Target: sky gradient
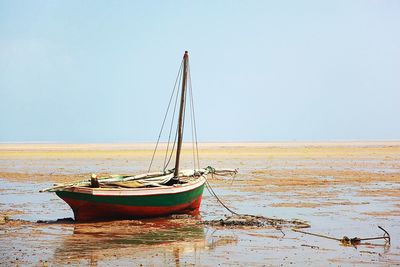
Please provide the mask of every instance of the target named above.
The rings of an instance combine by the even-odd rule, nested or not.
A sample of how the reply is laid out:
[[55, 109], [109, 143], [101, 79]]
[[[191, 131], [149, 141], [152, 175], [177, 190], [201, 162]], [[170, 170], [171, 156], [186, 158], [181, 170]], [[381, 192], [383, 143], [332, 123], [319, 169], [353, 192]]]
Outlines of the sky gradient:
[[4, 1], [0, 2], [0, 142], [147, 142], [156, 140], [184, 50], [189, 50], [199, 141], [282, 141], [305, 140], [400, 140], [400, 1], [141, 1], [29, 1]]

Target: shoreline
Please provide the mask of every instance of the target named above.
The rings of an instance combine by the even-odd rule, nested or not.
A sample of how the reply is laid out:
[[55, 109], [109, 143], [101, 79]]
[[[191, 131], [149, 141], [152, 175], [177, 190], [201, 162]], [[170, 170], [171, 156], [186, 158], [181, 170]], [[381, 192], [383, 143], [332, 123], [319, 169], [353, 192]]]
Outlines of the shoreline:
[[[273, 147], [288, 148], [315, 147], [396, 147], [400, 147], [400, 140], [398, 141], [287, 141], [265, 142], [199, 142], [198, 145], [199, 149], [240, 148], [275, 148]], [[25, 150], [51, 151], [52, 150], [151, 150], [155, 148], [155, 143], [147, 142], [139, 142], [135, 143], [0, 143], [0, 151]], [[191, 149], [193, 144], [190, 142], [183, 142], [183, 149]], [[166, 142], [160, 142], [158, 148], [162, 150], [166, 148], [167, 144]]]

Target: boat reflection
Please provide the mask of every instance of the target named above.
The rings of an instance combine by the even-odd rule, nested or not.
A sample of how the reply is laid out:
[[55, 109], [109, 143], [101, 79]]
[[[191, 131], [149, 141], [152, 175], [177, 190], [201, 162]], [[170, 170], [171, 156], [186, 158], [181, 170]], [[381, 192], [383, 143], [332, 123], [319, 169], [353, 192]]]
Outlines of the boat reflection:
[[56, 248], [54, 258], [56, 264], [79, 264], [95, 266], [100, 263], [123, 265], [129, 264], [133, 261], [138, 265], [142, 262], [145, 266], [151, 258], [152, 264], [156, 263], [164, 265], [180, 265], [183, 257], [186, 263], [187, 261], [200, 265], [201, 258], [200, 256], [203, 251], [215, 249], [216, 247], [234, 243], [237, 243], [237, 238], [230, 235], [226, 235], [218, 236], [208, 228], [206, 228], [196, 220], [191, 218], [175, 219], [132, 220], [76, 224], [72, 235], [67, 235], [63, 240], [60, 247]]

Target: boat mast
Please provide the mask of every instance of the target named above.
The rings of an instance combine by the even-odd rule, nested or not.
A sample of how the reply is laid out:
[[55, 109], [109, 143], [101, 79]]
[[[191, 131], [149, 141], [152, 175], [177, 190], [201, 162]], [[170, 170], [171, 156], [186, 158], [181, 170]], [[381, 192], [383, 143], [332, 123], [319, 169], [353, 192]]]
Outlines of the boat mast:
[[183, 136], [184, 112], [185, 114], [185, 104], [186, 90], [187, 84], [188, 62], [188, 51], [185, 51], [185, 53], [183, 57], [183, 70], [182, 87], [181, 96], [180, 107], [178, 123], [178, 139], [176, 156], [175, 165], [174, 176], [176, 180], [178, 178], [179, 170], [180, 156], [182, 144]]

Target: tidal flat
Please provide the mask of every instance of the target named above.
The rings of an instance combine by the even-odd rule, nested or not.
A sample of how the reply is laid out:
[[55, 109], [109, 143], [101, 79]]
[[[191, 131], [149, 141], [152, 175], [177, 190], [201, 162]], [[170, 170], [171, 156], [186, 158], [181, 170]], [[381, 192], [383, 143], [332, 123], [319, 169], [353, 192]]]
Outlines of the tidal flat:
[[[390, 244], [381, 240], [373, 240], [354, 246], [345, 246], [337, 241], [296, 232], [287, 227], [278, 230], [273, 227], [223, 227], [204, 225], [202, 221], [218, 219], [230, 214], [205, 189], [199, 217], [177, 216], [155, 219], [84, 223], [74, 223], [73, 214], [69, 206], [53, 193], [39, 193], [40, 189], [48, 187], [55, 183], [67, 182], [90, 178], [91, 172], [99, 175], [112, 174], [139, 174], [148, 170], [153, 151], [154, 144], [0, 144], [0, 265], [9, 266], [23, 265], [44, 266], [62, 265], [119, 266], [136, 265], [151, 266], [246, 266], [389, 266], [400, 265], [400, 142], [302, 142], [276, 143], [199, 143], [200, 165], [218, 168], [237, 168], [239, 172], [235, 177], [209, 177], [210, 184], [224, 203], [238, 213], [307, 221], [312, 226], [304, 231], [340, 238], [344, 236], [359, 238], [381, 236], [380, 226], [387, 230], [392, 238]], [[193, 168], [192, 144], [184, 144], [182, 168]], [[161, 150], [155, 157], [152, 170], [159, 170], [164, 162], [165, 144], [161, 144]]]

